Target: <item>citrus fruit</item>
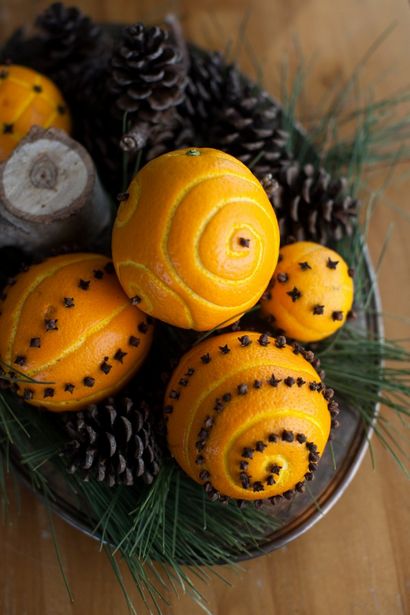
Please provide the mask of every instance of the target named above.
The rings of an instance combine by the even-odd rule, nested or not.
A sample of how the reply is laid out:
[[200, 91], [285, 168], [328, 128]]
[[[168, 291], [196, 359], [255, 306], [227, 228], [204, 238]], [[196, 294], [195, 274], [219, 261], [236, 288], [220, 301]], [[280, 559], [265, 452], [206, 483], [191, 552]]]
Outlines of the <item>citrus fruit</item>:
[[113, 394], [121, 388], [139, 368], [150, 347], [153, 328], [145, 315], [132, 305], [119, 284], [111, 261], [104, 256], [79, 253], [53, 257], [17, 276], [3, 294], [0, 310], [0, 365], [4, 371], [14, 372], [17, 382], [17, 393], [28, 403], [55, 411], [75, 410]]
[[193, 348], [184, 355], [172, 376], [166, 394], [164, 410], [167, 421], [168, 443], [172, 455], [190, 477], [203, 485], [211, 496], [226, 496], [237, 499], [255, 500], [293, 494], [295, 490], [303, 490], [304, 482], [311, 479], [329, 436], [333, 414], [338, 413], [337, 404], [332, 399], [333, 391], [325, 388], [312, 364], [308, 362], [299, 348], [286, 345], [287, 340], [253, 332], [225, 334], [207, 339]]
[[265, 315], [274, 319], [275, 326], [283, 331], [285, 335], [302, 342], [311, 342], [321, 340], [335, 333], [345, 322], [353, 303], [354, 289], [352, 271], [342, 257], [334, 251], [322, 245], [310, 242], [297, 242], [281, 248], [279, 261], [268, 292], [262, 302], [262, 310]]
[[237, 318], [256, 303], [265, 289], [276, 265], [279, 247], [279, 233], [276, 218], [271, 205], [260, 183], [247, 167], [231, 156], [220, 151], [206, 148], [190, 148], [165, 154], [149, 162], [132, 180], [125, 200], [121, 203], [113, 231], [113, 259], [120, 282], [129, 297], [133, 297], [143, 311], [165, 322], [179, 327], [200, 330], [207, 330]]
[[16, 65], [0, 65], [0, 161], [5, 160], [18, 143], [29, 131], [31, 127], [35, 125], [45, 128], [56, 127], [69, 133], [71, 129], [71, 121], [69, 111], [60, 91], [47, 77], [31, 69]]

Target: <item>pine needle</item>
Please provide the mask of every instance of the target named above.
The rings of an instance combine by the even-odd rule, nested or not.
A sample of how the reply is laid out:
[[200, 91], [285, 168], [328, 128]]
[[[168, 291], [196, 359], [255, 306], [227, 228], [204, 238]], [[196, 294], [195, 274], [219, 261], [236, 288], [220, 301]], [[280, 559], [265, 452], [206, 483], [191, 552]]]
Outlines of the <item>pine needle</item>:
[[332, 441], [328, 441], [330, 442], [328, 443], [331, 457], [332, 461], [333, 469], [335, 472], [337, 469], [336, 457], [335, 456], [334, 449]]
[[[130, 596], [124, 582], [124, 580], [115, 557], [112, 553], [110, 547], [106, 546], [105, 545], [104, 549], [107, 556], [113, 569], [116, 578], [118, 582], [123, 594], [127, 604], [129, 612], [133, 615], [138, 615], [135, 609]], [[144, 599], [144, 601], [148, 609], [148, 605]]]
[[45, 507], [47, 512], [48, 520], [54, 548], [58, 564], [70, 602], [74, 605], [74, 595], [72, 591], [67, 577], [65, 571], [65, 569], [60, 548], [57, 538], [56, 534], [53, 520], [48, 499], [45, 496]]

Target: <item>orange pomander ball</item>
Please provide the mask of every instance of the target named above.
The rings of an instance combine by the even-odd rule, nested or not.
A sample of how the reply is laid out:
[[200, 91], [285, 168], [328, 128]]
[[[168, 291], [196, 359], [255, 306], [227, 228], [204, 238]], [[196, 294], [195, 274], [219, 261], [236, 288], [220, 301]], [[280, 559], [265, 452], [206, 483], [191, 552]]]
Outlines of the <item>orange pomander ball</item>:
[[71, 254], [51, 258], [19, 275], [13, 284], [6, 289], [0, 309], [0, 358], [2, 367], [17, 372], [35, 381], [19, 381], [17, 393], [28, 403], [58, 412], [76, 410], [117, 392], [139, 368], [148, 352], [152, 338], [152, 327], [143, 313], [131, 305], [117, 280], [112, 262], [103, 256], [92, 254]]
[[262, 310], [265, 315], [274, 319], [274, 324], [288, 336], [302, 342], [318, 341], [332, 335], [343, 325], [352, 306], [354, 295], [354, 286], [352, 276], [352, 271], [342, 257], [334, 251], [322, 245], [310, 242], [296, 242], [281, 249], [278, 265], [268, 291], [265, 295], [266, 299], [262, 301]]
[[267, 285], [276, 265], [279, 248], [279, 233], [277, 221], [271, 205], [260, 183], [247, 167], [235, 158], [218, 150], [201, 148], [178, 150], [161, 156], [148, 163], [134, 178], [127, 193], [128, 197], [120, 206], [113, 233], [113, 259], [120, 282], [129, 297], [134, 297], [143, 311], [163, 321], [182, 328], [208, 330], [226, 321], [235, 320], [258, 301]]
[[0, 69], [0, 161], [4, 161], [20, 141], [29, 131], [32, 126], [37, 125], [44, 128], [56, 127], [69, 133], [71, 129], [71, 119], [65, 102], [58, 88], [46, 77], [31, 69], [15, 65], [2, 65]]
[[313, 366], [302, 355], [302, 350], [288, 346], [283, 336], [276, 339], [253, 332], [230, 333], [208, 339], [196, 346], [184, 356], [173, 374], [166, 393], [164, 413], [167, 418], [168, 442], [171, 453], [189, 476], [203, 486], [211, 498], [226, 496], [237, 499], [256, 500], [281, 496], [290, 497], [294, 490], [303, 491], [305, 480], [311, 480], [330, 433], [332, 416], [338, 412], [337, 403], [331, 400], [334, 391], [325, 388]]

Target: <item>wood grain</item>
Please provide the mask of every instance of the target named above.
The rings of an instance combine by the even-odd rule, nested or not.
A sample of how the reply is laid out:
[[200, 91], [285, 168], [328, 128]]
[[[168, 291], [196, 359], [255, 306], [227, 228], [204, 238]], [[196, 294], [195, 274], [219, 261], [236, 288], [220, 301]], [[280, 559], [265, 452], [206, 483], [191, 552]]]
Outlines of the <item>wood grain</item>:
[[[282, 550], [243, 565], [241, 571], [217, 569], [230, 582], [230, 586], [215, 578], [201, 587], [208, 601], [211, 612], [217, 615], [252, 615], [263, 612], [272, 615], [323, 615], [404, 614], [410, 612], [410, 582], [409, 503], [407, 482], [386, 451], [374, 440], [377, 469], [373, 471], [368, 455], [347, 492], [327, 517], [305, 535]], [[76, 3], [99, 20], [133, 21], [143, 17], [149, 21], [157, 21], [168, 10], [179, 10], [188, 37], [207, 47], [224, 48], [228, 38], [237, 46], [237, 33], [245, 13], [249, 10], [245, 39], [241, 41], [241, 64], [252, 75], [253, 63], [246, 48], [250, 40], [255, 56], [263, 63], [267, 90], [277, 95], [278, 63], [288, 54], [292, 66], [299, 46], [307, 57], [313, 57], [303, 112], [313, 116], [318, 104], [351, 73], [373, 41], [394, 21], [396, 26], [382, 46], [363, 69], [360, 80], [363, 94], [370, 87], [376, 97], [392, 93], [408, 85], [410, 20], [409, 4], [404, 0], [255, 0], [215, 0], [168, 2], [116, 0], [86, 0]], [[23, 492], [20, 517], [13, 515], [0, 530], [2, 557], [0, 561], [0, 611], [5, 615], [121, 615], [128, 612], [107, 560], [96, 544], [55, 517], [54, 521], [66, 571], [75, 595], [75, 604], [70, 604], [57, 566], [46, 511], [30, 493]], [[410, 275], [409, 208], [409, 166], [396, 169], [393, 184], [380, 201], [372, 220], [369, 242], [373, 258], [377, 260], [389, 224], [394, 223], [393, 237], [379, 272], [379, 279], [385, 310], [387, 336], [394, 338], [409, 338]], [[0, 36], [4, 36], [25, 18], [29, 21], [47, 3], [24, 0], [3, 0], [0, 6]], [[170, 595], [166, 615], [198, 614], [203, 612], [185, 596]], [[384, 171], [369, 178], [374, 186], [380, 185], [386, 175]], [[144, 613], [141, 602], [136, 595], [137, 613]], [[407, 321], [399, 319], [397, 315], [407, 315]]]

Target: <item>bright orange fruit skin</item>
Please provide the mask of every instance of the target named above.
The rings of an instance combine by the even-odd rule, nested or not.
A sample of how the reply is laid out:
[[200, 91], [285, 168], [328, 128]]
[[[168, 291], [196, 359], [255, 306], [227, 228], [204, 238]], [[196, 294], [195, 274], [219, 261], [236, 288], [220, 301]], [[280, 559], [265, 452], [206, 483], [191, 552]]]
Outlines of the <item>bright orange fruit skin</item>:
[[35, 125], [45, 128], [55, 127], [67, 132], [71, 132], [71, 121], [67, 106], [58, 88], [46, 77], [31, 69], [16, 65], [0, 65], [0, 161], [5, 160], [20, 141], [29, 131], [31, 127]]
[[199, 148], [178, 150], [161, 156], [148, 163], [133, 179], [128, 191], [129, 198], [121, 204], [114, 226], [112, 248], [114, 262], [119, 279], [129, 297], [138, 296], [141, 300], [139, 307], [156, 318], [179, 327], [200, 330], [208, 330], [228, 320], [234, 320], [258, 301], [275, 268], [279, 249], [279, 233], [277, 221], [271, 205], [260, 183], [247, 167], [231, 156], [215, 149]]
[[[240, 337], [247, 336], [249, 344], [244, 346], [235, 332], [208, 339], [196, 346], [183, 356], [170, 381], [165, 398], [169, 448], [178, 463], [193, 480], [203, 484], [209, 481], [214, 489], [224, 495], [234, 498], [252, 500], [271, 497], [295, 488], [309, 470], [309, 451], [307, 444], [312, 443], [316, 446], [318, 455], [322, 454], [330, 433], [331, 419], [327, 402], [322, 392], [310, 390], [310, 382], [321, 382], [317, 372], [300, 354], [295, 355], [290, 345], [278, 349], [273, 338], [261, 338], [259, 333], [241, 332]], [[247, 464], [246, 472], [250, 477], [250, 485], [246, 488], [242, 485], [241, 462]], [[284, 430], [292, 433], [293, 441], [289, 442], [281, 438]], [[271, 469], [275, 464], [281, 467], [279, 474], [272, 474]], [[246, 447], [253, 450], [251, 459], [243, 454]], [[255, 482], [261, 483], [264, 490], [253, 490]], [[273, 374], [278, 381], [275, 386], [269, 383]], [[284, 380], [291, 376], [295, 382], [290, 386]], [[270, 485], [269, 475], [274, 477], [275, 483]]]
[[57, 412], [75, 410], [115, 393], [128, 381], [141, 365], [150, 348], [153, 327], [147, 321], [146, 316], [130, 303], [118, 282], [111, 261], [104, 256], [78, 253], [51, 258], [19, 275], [13, 285], [7, 288], [0, 309], [0, 358], [3, 363], [37, 382], [19, 382], [18, 394], [30, 404]]
[[[262, 301], [262, 310], [265, 315], [274, 317], [276, 326], [284, 331], [285, 335], [302, 342], [318, 341], [332, 335], [345, 323], [347, 315], [352, 306], [354, 295], [354, 284], [347, 264], [338, 253], [324, 246], [311, 242], [296, 242], [280, 249], [280, 259], [269, 288], [268, 299]], [[296, 288], [296, 292], [294, 301], [290, 294]]]

